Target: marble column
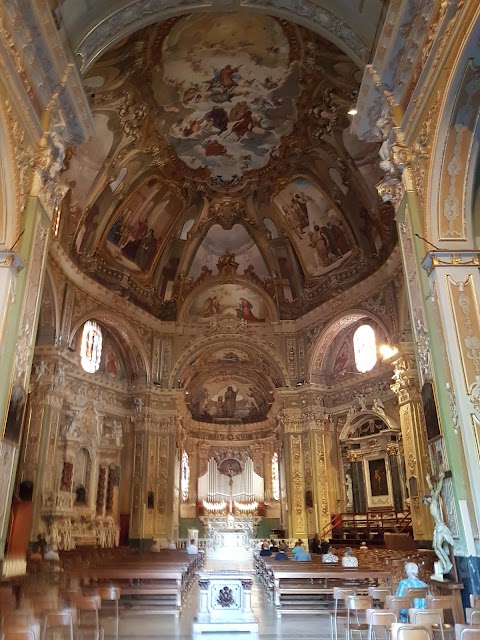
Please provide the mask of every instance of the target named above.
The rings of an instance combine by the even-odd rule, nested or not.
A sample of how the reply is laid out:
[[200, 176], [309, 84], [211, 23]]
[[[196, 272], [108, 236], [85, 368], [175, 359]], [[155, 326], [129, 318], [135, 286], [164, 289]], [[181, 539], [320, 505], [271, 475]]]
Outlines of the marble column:
[[427, 449], [428, 445], [423, 408], [419, 386], [417, 368], [413, 347], [411, 343], [401, 343], [397, 354], [390, 360], [394, 368], [394, 383], [390, 386], [398, 397], [400, 421], [406, 466], [407, 481], [410, 491], [410, 505], [414, 538], [419, 542], [426, 542], [431, 541], [433, 533], [433, 522], [427, 506], [423, 504], [422, 497], [430, 493], [426, 480], [426, 476], [429, 471]]
[[348, 457], [350, 461], [350, 472], [352, 480], [353, 502], [353, 513], [355, 514], [366, 513], [368, 509], [367, 504], [366, 491], [364, 475], [363, 455], [361, 453], [353, 451], [348, 451]]
[[393, 502], [395, 511], [399, 512], [403, 511], [403, 500], [402, 483], [400, 471], [399, 448], [396, 443], [388, 443], [386, 449], [389, 462], [393, 493]]

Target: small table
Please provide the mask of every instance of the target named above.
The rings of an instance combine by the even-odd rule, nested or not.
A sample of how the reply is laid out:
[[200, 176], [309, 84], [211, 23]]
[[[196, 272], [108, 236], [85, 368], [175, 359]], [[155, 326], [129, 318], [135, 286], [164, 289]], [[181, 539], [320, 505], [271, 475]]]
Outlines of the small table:
[[202, 571], [197, 573], [199, 581], [200, 594], [198, 614], [193, 624], [193, 633], [198, 634], [205, 632], [229, 632], [240, 631], [258, 634], [259, 623], [254, 617], [251, 594], [253, 579], [251, 574], [238, 571], [230, 571], [216, 572]]

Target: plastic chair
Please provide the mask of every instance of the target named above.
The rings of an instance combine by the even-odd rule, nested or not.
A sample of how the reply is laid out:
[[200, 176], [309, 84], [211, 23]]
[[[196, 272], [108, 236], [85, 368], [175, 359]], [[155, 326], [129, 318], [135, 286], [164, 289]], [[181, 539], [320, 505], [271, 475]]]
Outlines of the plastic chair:
[[375, 606], [377, 604], [383, 608], [385, 608], [386, 604], [386, 597], [392, 595], [391, 590], [387, 588], [379, 587], [368, 587], [368, 595], [373, 598]]
[[455, 634], [456, 640], [480, 640], [480, 626], [474, 626], [476, 627], [460, 624], [455, 624]]
[[425, 625], [410, 624], [401, 622], [399, 623], [394, 623], [391, 628], [392, 640], [431, 640], [432, 636], [431, 629]]
[[118, 640], [119, 634], [119, 611], [120, 589], [117, 587], [109, 586], [98, 589], [97, 592], [100, 597], [102, 603], [105, 601], [114, 602], [115, 620], [115, 636], [116, 640]]
[[480, 595], [478, 594], [470, 594], [470, 604], [473, 609], [480, 609]]
[[68, 629], [70, 640], [73, 640], [74, 636], [74, 626], [76, 623], [76, 610], [71, 608], [63, 608], [65, 609], [49, 610], [45, 611], [42, 632], [42, 640], [45, 640], [49, 631], [53, 631], [54, 637], [55, 638], [57, 629]]
[[380, 627], [384, 629], [386, 640], [390, 633], [390, 628], [393, 623], [397, 622], [397, 616], [394, 611], [371, 609], [367, 609], [366, 614], [366, 619], [368, 623], [368, 640], [376, 640], [376, 628]]
[[444, 629], [445, 627], [443, 609], [409, 609], [409, 616], [410, 622], [414, 624], [427, 625], [431, 626], [433, 631], [437, 630], [440, 632], [441, 640], [445, 640]]
[[347, 613], [346, 609], [339, 610], [338, 605], [340, 601], [344, 603], [347, 597], [355, 595], [355, 589], [348, 589], [340, 587], [334, 587], [333, 595], [334, 601], [334, 610], [330, 617], [331, 625], [331, 634], [332, 640], [338, 640], [338, 618], [347, 618]]
[[362, 596], [353, 595], [346, 597], [347, 613], [347, 623], [346, 636], [347, 640], [352, 640], [354, 631], [358, 632], [361, 638], [362, 631], [369, 631], [369, 625], [366, 616], [367, 609], [373, 609], [373, 599], [369, 596]]
[[427, 587], [422, 588], [416, 587], [407, 587], [405, 590], [405, 595], [412, 598], [413, 599], [426, 599], [426, 598], [429, 593], [429, 591]]
[[474, 625], [480, 625], [480, 609], [470, 608], [472, 607], [467, 607], [465, 611], [466, 618], [466, 622], [469, 624]]
[[99, 623], [99, 611], [101, 607], [101, 600], [99, 595], [92, 595], [88, 596], [78, 595], [74, 599], [74, 605], [77, 610], [77, 637], [83, 637], [88, 634], [93, 634], [95, 640], [103, 640], [103, 629]]

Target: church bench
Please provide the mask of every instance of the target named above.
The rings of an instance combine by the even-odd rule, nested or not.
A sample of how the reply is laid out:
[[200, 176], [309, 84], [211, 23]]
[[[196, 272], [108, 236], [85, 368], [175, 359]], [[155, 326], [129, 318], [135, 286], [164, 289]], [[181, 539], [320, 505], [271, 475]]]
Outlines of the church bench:
[[167, 563], [158, 563], [155, 567], [144, 565], [129, 564], [80, 568], [72, 569], [69, 573], [70, 580], [83, 581], [93, 588], [111, 585], [120, 588], [120, 606], [129, 611], [145, 612], [146, 608], [157, 613], [171, 613], [179, 616], [185, 598], [192, 581], [189, 562], [180, 566]]
[[[362, 591], [373, 585], [377, 585], [381, 581], [389, 585], [391, 574], [386, 571], [379, 571], [365, 570], [337, 567], [327, 570], [313, 566], [302, 568], [282, 567], [269, 567], [273, 577], [273, 590], [274, 602], [277, 609], [277, 615], [281, 615], [285, 604], [291, 614], [305, 609], [312, 613], [323, 611], [330, 611], [333, 605], [333, 591], [336, 586], [352, 587]], [[305, 595], [309, 596], [308, 603], [301, 599]]]

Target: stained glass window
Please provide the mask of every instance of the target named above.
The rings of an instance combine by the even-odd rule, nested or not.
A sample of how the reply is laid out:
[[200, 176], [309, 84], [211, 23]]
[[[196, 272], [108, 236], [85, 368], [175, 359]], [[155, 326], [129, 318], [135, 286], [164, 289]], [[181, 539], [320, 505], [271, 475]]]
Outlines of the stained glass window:
[[279, 500], [280, 496], [279, 468], [278, 455], [275, 451], [272, 458], [272, 492], [274, 500]]
[[364, 373], [370, 371], [375, 365], [377, 361], [377, 354], [375, 332], [371, 326], [366, 324], [361, 326], [354, 332], [353, 341], [356, 367], [359, 372]]
[[183, 502], [187, 501], [189, 493], [189, 487], [190, 471], [188, 454], [185, 451], [182, 455], [181, 474], [181, 493]]
[[87, 321], [84, 326], [83, 330], [81, 346], [81, 363], [83, 368], [86, 372], [93, 373], [99, 369], [102, 352], [102, 332], [100, 326], [95, 322], [91, 321]]

